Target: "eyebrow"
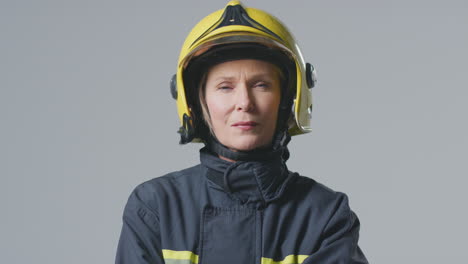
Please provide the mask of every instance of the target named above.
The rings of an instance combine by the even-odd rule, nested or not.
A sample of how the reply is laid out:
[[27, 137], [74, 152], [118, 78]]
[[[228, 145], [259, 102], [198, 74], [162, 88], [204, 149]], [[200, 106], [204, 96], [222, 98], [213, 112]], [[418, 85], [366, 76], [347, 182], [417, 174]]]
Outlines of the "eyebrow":
[[[261, 79], [274, 80], [275, 78], [267, 73], [260, 73], [249, 76], [248, 80], [257, 79]], [[232, 81], [238, 78], [235, 77], [233, 76], [221, 76], [212, 80], [214, 81]]]

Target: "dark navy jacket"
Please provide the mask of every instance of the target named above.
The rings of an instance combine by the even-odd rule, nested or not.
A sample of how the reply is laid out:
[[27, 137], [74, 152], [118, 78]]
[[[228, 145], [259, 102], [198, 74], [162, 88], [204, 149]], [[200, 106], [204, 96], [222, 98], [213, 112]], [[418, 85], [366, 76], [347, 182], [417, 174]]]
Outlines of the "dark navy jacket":
[[318, 263], [322, 264], [335, 263], [368, 263], [358, 246], [359, 222], [355, 214], [349, 209], [347, 195], [333, 191], [309, 178], [290, 172], [280, 158], [271, 159], [267, 162], [239, 162], [233, 163], [222, 160], [202, 148], [201, 155], [201, 164], [190, 168], [150, 180], [136, 187], [129, 198], [123, 214], [123, 225], [117, 251], [116, 264], [166, 263], [171, 264], [269, 264]]

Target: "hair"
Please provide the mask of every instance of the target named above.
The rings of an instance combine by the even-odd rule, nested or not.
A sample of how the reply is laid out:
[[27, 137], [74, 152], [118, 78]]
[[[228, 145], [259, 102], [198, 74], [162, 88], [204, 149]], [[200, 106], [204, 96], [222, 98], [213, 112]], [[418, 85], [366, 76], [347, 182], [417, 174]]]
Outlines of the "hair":
[[203, 73], [198, 86], [198, 100], [200, 107], [201, 113], [199, 113], [203, 123], [205, 124], [208, 129], [210, 134], [214, 137], [215, 137], [214, 131], [213, 131], [211, 123], [211, 119], [206, 101], [205, 90], [206, 92], [206, 85], [208, 74], [208, 70]]

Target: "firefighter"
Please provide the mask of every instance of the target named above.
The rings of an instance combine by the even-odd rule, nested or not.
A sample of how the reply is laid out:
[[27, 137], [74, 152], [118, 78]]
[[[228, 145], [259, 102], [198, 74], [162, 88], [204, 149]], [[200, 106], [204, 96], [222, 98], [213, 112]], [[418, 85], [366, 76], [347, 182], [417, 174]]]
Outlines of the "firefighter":
[[245, 7], [238, 1], [230, 1], [225, 8], [208, 15], [196, 25], [186, 39], [179, 56], [176, 73], [171, 80], [171, 93], [176, 102], [181, 125], [179, 131], [181, 144], [200, 141], [205, 145], [200, 151], [200, 164], [153, 179], [138, 185], [129, 197], [123, 216], [123, 225], [117, 251], [116, 264], [155, 263], [234, 264], [245, 263], [277, 264], [304, 263], [368, 263], [358, 245], [360, 221], [350, 208], [346, 194], [336, 192], [309, 178], [289, 170], [285, 164], [290, 155], [287, 146], [291, 136], [310, 132], [312, 101], [311, 92], [316, 83], [314, 66], [305, 62], [291, 33], [278, 19], [263, 11]]

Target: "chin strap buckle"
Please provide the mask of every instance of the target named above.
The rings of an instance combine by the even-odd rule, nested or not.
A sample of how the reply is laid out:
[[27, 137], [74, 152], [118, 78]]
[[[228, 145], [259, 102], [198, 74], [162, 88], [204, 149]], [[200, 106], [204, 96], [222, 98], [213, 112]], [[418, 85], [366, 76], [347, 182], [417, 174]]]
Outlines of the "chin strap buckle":
[[191, 142], [194, 137], [194, 130], [191, 121], [192, 119], [185, 113], [184, 112], [183, 119], [183, 124], [179, 129], [177, 132], [181, 136], [179, 144], [185, 144]]
[[291, 138], [290, 134], [289, 134], [288, 130], [285, 130], [285, 131], [281, 133], [278, 146], [274, 146], [275, 150], [277, 148], [281, 148], [286, 147], [289, 142], [290, 142]]

